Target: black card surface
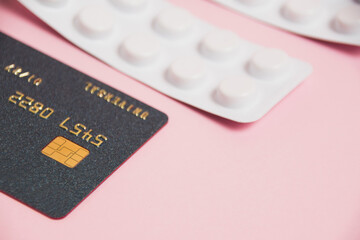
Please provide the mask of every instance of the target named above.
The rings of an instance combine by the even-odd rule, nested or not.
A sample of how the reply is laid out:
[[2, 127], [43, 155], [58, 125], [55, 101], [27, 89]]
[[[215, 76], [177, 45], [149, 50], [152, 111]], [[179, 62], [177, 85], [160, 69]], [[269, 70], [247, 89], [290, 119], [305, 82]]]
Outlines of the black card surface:
[[150, 138], [167, 122], [167, 115], [127, 95], [97, 81], [5, 35], [0, 33], [0, 122], [1, 126], [0, 139], [0, 191], [26, 204], [52, 218], [61, 218], [66, 215]]

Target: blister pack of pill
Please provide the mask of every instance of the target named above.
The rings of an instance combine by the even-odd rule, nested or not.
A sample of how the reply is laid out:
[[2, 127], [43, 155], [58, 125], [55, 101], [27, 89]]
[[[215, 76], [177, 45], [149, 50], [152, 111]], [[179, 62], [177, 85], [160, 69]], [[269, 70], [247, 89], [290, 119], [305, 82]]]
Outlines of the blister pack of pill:
[[171, 97], [216, 115], [239, 122], [253, 122], [265, 115], [269, 110], [305, 79], [312, 71], [312, 67], [307, 63], [292, 57], [280, 49], [265, 48], [242, 39], [234, 33], [224, 29], [219, 29], [201, 20], [186, 10], [162, 0], [21, 0], [20, 2], [58, 32], [81, 48], [117, 69]]
[[264, 22], [268, 23], [294, 33], [317, 39], [346, 44], [360, 46], [360, 0], [210, 0]]

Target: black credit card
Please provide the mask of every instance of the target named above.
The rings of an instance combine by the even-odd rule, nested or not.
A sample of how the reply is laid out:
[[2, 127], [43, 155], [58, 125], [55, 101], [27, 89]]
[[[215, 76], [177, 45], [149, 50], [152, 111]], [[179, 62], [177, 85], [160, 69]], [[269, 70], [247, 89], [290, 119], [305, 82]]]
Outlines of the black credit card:
[[0, 122], [1, 126], [0, 139], [0, 191], [26, 204], [52, 218], [61, 218], [65, 216], [103, 181], [160, 129], [167, 121], [167, 115], [135, 99], [69, 67], [5, 35], [0, 33]]

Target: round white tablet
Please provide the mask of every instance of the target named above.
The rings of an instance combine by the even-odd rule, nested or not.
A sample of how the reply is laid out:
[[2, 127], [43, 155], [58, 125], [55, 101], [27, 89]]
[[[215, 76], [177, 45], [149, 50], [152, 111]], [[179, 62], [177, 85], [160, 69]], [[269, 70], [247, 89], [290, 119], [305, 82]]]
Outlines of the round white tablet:
[[68, 0], [38, 0], [42, 3], [46, 5], [47, 5], [51, 6], [56, 7], [64, 5], [67, 1]]
[[240, 107], [245, 105], [255, 100], [257, 96], [257, 87], [256, 82], [254, 79], [244, 76], [231, 76], [233, 77], [228, 77], [221, 81], [217, 89], [216, 94], [216, 100], [222, 105], [229, 107]]
[[158, 55], [160, 51], [160, 44], [158, 40], [153, 36], [151, 34], [147, 34], [143, 33], [144, 34], [134, 34], [127, 37], [123, 42], [120, 48], [120, 53], [123, 58], [129, 62], [133, 64], [145, 64], [149, 63], [155, 59]]
[[269, 48], [263, 49], [255, 53], [251, 58], [248, 66], [248, 70], [250, 74], [256, 77], [265, 79], [275, 77], [287, 71], [289, 66], [289, 58], [287, 54], [283, 51], [278, 49]]
[[310, 21], [314, 18], [318, 16], [320, 11], [320, 2], [316, 0], [289, 0], [283, 5], [282, 12], [283, 16], [287, 19], [293, 22], [301, 23], [305, 23]]
[[201, 54], [207, 57], [215, 60], [224, 59], [228, 58], [235, 55], [240, 45], [240, 41], [238, 36], [234, 33], [227, 30], [216, 30], [207, 34], [202, 40], [200, 44], [200, 50]]
[[336, 31], [343, 33], [351, 33], [349, 34], [356, 33], [360, 33], [360, 6], [358, 5], [352, 5], [354, 6], [349, 6], [339, 11], [335, 17], [334, 22], [334, 27]]
[[148, 0], [112, 0], [113, 3], [120, 9], [124, 11], [137, 11], [141, 10], [145, 8], [148, 2]]
[[167, 76], [168, 80], [176, 86], [184, 88], [188, 88], [198, 84], [205, 78], [206, 74], [206, 67], [204, 61], [198, 57], [194, 56], [186, 56], [177, 59], [172, 63], [168, 69]]
[[154, 27], [156, 31], [162, 34], [167, 36], [174, 37], [182, 36], [186, 34], [190, 31], [193, 26], [194, 22], [194, 18], [189, 12], [185, 10], [180, 8], [173, 7], [164, 10], [159, 13], [156, 17], [154, 23]]
[[101, 5], [89, 5], [81, 10], [78, 14], [76, 18], [76, 24], [80, 31], [86, 35], [92, 37], [102, 37], [110, 33], [113, 28], [115, 19], [111, 12], [107, 9]]

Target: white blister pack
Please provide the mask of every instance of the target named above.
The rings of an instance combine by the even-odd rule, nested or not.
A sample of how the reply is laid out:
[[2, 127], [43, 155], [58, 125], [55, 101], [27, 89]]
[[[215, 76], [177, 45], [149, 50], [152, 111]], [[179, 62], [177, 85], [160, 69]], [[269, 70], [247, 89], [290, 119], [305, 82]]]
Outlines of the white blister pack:
[[259, 20], [273, 25], [294, 33], [317, 39], [346, 44], [360, 46], [360, 0], [211, 0], [234, 10]]
[[312, 67], [307, 63], [288, 56], [283, 50], [262, 47], [244, 40], [234, 33], [227, 30], [219, 29], [197, 18], [186, 10], [175, 6], [163, 0], [23, 0], [19, 1], [57, 31], [75, 44], [108, 64], [169, 96], [216, 115], [239, 122], [252, 122], [258, 120], [308, 76], [312, 71]]

